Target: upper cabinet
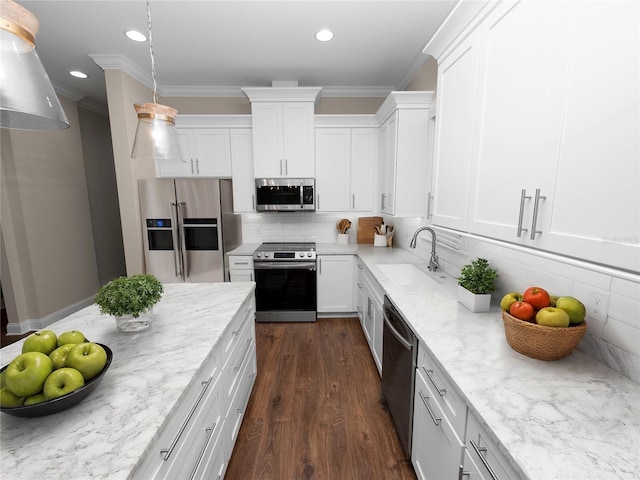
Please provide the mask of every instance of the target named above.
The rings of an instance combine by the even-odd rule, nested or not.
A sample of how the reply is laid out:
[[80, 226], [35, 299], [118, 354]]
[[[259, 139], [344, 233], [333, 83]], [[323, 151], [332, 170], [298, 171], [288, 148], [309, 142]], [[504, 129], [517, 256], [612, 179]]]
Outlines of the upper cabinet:
[[254, 162], [254, 174], [256, 178], [291, 177], [314, 178], [315, 174], [314, 152], [315, 148], [314, 121], [314, 111], [315, 99], [321, 88], [276, 88], [244, 88], [243, 90], [251, 101]]
[[392, 92], [381, 106], [376, 115], [380, 123], [378, 195], [376, 209], [388, 215], [421, 217], [424, 213], [428, 189], [427, 186], [429, 169], [428, 158], [429, 121], [433, 92], [407, 92]]
[[459, 36], [447, 42], [438, 39], [425, 49], [439, 60], [433, 214], [435, 224], [629, 270], [640, 271], [640, 191], [637, 187], [640, 176], [640, 89], [640, 4], [636, 2], [520, 2], [493, 2], [480, 11]]
[[316, 210], [328, 212], [373, 211], [373, 206], [377, 143], [377, 122], [374, 115], [317, 115], [316, 120], [315, 158], [316, 166]]

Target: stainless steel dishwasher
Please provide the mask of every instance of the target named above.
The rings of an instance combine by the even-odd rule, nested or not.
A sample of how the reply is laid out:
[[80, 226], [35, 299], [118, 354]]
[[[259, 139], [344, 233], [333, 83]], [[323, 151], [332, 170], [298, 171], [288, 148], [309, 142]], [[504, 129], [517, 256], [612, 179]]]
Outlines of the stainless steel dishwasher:
[[417, 363], [417, 338], [400, 313], [386, 295], [384, 301], [383, 355], [382, 362], [382, 392], [398, 434], [403, 449], [407, 459], [411, 458], [411, 453], [415, 372]]

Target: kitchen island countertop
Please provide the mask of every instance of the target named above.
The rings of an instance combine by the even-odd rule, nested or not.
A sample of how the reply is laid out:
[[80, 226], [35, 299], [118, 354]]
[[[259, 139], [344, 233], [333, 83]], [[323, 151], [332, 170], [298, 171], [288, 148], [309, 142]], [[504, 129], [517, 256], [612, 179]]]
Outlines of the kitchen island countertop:
[[[0, 446], [0, 475], [2, 479], [15, 480], [42, 478], [87, 479], [126, 479], [135, 471], [146, 451], [157, 437], [166, 418], [170, 416], [185, 390], [196, 378], [196, 373], [207, 358], [242, 304], [254, 292], [255, 284], [251, 282], [234, 283], [184, 284], [166, 284], [163, 298], [154, 308], [154, 323], [149, 330], [133, 334], [118, 333], [112, 317], [100, 315], [97, 305], [89, 306], [47, 327], [58, 334], [71, 329], [81, 330], [90, 340], [108, 345], [113, 352], [113, 361], [97, 388], [82, 402], [64, 411], [52, 415], [34, 418], [20, 418], [1, 413]], [[20, 353], [23, 340], [0, 349], [0, 364], [4, 366]]]
[[432, 352], [497, 442], [507, 452], [514, 467], [531, 480], [573, 480], [640, 479], [640, 385], [576, 349], [569, 357], [555, 361], [541, 361], [524, 356], [512, 350], [506, 341], [499, 307], [494, 305], [489, 313], [472, 313], [456, 301], [457, 281], [450, 277], [418, 285], [400, 284], [387, 277], [380, 264], [414, 264], [426, 273], [428, 262], [403, 249], [378, 248], [368, 245], [358, 245], [358, 255], [408, 321], [419, 338]]

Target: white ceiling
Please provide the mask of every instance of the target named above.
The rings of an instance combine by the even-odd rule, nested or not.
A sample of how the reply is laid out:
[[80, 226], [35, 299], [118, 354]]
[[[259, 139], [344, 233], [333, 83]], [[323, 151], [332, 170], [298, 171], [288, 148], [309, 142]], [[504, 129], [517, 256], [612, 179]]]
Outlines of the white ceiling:
[[[163, 96], [190, 96], [241, 95], [240, 86], [270, 86], [273, 80], [296, 80], [300, 86], [322, 86], [324, 96], [385, 96], [389, 91], [403, 89], [424, 62], [423, 48], [458, 0], [375, 0], [371, 1], [317, 0], [257, 1], [235, 0], [151, 0], [153, 43], [159, 94]], [[124, 32], [132, 28], [147, 33], [146, 0], [109, 0], [43, 1], [17, 0], [40, 19], [40, 29], [36, 38], [36, 47], [47, 72], [59, 93], [106, 107], [106, 95], [103, 71], [90, 56], [114, 56], [124, 62], [125, 69], [151, 87], [151, 66], [148, 43], [135, 43], [125, 37]], [[335, 33], [334, 39], [326, 44], [314, 39], [315, 31], [327, 27]], [[82, 70], [90, 76], [85, 81], [69, 76], [69, 70]]]

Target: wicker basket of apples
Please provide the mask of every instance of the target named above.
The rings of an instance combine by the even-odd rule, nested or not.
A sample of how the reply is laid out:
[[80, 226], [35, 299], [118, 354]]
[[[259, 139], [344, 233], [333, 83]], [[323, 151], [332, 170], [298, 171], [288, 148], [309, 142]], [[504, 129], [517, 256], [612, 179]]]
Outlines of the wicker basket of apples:
[[577, 346], [582, 339], [587, 329], [586, 314], [585, 306], [578, 299], [568, 296], [558, 297], [549, 295], [547, 291], [539, 287], [530, 287], [522, 294], [515, 292], [508, 293], [501, 300], [502, 315], [506, 340], [513, 350], [532, 358], [542, 360], [557, 360], [568, 356]]
[[34, 417], [52, 414], [66, 409], [78, 403], [92, 392], [111, 364], [113, 354], [108, 346], [87, 340], [82, 332], [75, 330], [56, 335], [52, 330], [41, 330], [28, 336], [22, 346], [22, 353], [0, 370], [0, 411], [14, 416], [25, 417]]

